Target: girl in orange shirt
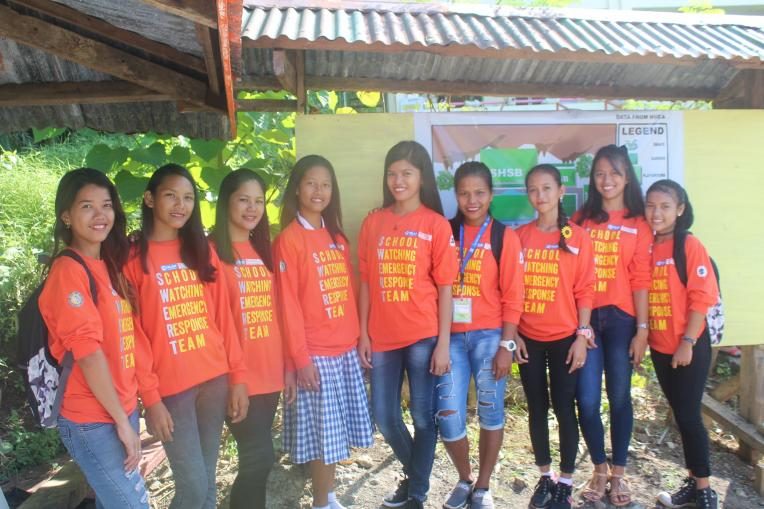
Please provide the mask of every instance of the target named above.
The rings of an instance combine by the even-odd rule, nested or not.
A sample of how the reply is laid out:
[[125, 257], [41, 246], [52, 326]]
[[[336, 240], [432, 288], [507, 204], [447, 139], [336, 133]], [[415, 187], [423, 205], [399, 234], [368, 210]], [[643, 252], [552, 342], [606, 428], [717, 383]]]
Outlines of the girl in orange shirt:
[[[586, 363], [587, 343], [594, 340], [589, 323], [595, 283], [593, 254], [589, 235], [583, 228], [568, 222], [561, 202], [565, 192], [559, 171], [553, 165], [541, 164], [531, 169], [525, 179], [528, 197], [538, 216], [536, 220], [517, 229], [523, 249], [525, 264], [525, 302], [518, 329], [521, 340], [518, 346], [521, 356], [527, 357], [527, 362], [520, 365], [520, 374], [528, 405], [530, 435], [536, 462], [542, 474], [530, 501], [530, 508], [571, 509], [572, 480], [578, 444], [578, 426], [575, 409], [575, 395], [578, 371]], [[552, 404], [559, 426], [561, 472], [556, 484], [553, 478], [549, 440], [548, 417], [550, 394]]]
[[597, 280], [591, 323], [595, 336], [595, 348], [589, 350], [585, 366], [580, 370], [577, 390], [578, 418], [594, 467], [594, 475], [581, 495], [590, 502], [600, 501], [605, 494], [608, 480], [608, 468], [605, 447], [605, 433], [601, 419], [601, 391], [604, 371], [609, 405], [612, 454], [609, 498], [613, 505], [620, 507], [631, 504], [631, 495], [628, 486], [623, 478], [633, 423], [631, 392], [632, 365], [639, 366], [646, 350], [648, 328], [647, 293], [650, 283], [650, 249], [652, 233], [643, 216], [644, 202], [640, 185], [625, 147], [609, 145], [598, 150], [593, 160], [587, 201], [574, 217], [574, 221], [588, 231], [593, 242]]
[[216, 226], [210, 237], [223, 264], [234, 320], [237, 324], [246, 363], [249, 406], [246, 419], [236, 423], [229, 422], [229, 427], [237, 442], [239, 469], [230, 494], [231, 509], [265, 509], [267, 480], [275, 459], [271, 430], [281, 391], [285, 389], [286, 404], [293, 402], [295, 385], [293, 370], [285, 373], [284, 351], [276, 311], [273, 265], [270, 240], [270, 228], [265, 199], [266, 185], [262, 178], [251, 170], [243, 168], [228, 174], [222, 181], [216, 208]]
[[[437, 377], [449, 371], [449, 345], [452, 309], [452, 285], [458, 270], [454, 242], [449, 223], [443, 216], [430, 156], [422, 145], [412, 141], [403, 141], [391, 148], [385, 159], [383, 185], [383, 209], [371, 213], [364, 220], [359, 237], [359, 254], [361, 281], [360, 306], [361, 333], [359, 347], [362, 365], [371, 369], [372, 404], [375, 422], [403, 466], [405, 476], [394, 493], [383, 500], [386, 507], [422, 508], [427, 495], [437, 437], [435, 418], [435, 388]], [[401, 409], [401, 389], [405, 371], [410, 389], [410, 409], [415, 430], [413, 438], [404, 424]]]
[[[67, 173], [60, 181], [55, 199], [54, 254], [62, 242], [71, 254], [81, 259], [95, 282], [96, 295], [92, 295], [88, 274], [82, 264], [67, 256], [55, 256], [38, 301], [40, 311], [48, 329], [51, 354], [61, 363], [66, 353], [72, 356], [74, 364], [64, 395], [58, 422], [58, 431], [67, 450], [83, 472], [95, 492], [98, 508], [148, 508], [148, 496], [138, 466], [141, 457], [138, 422], [136, 369], [145, 369], [147, 348], [145, 339], [134, 326], [127, 286], [121, 272], [128, 254], [128, 241], [125, 233], [126, 219], [115, 187], [103, 173], [93, 169], [82, 168]], [[149, 391], [156, 389], [156, 379], [149, 376], [141, 379], [154, 385], [145, 387]]]
[[223, 272], [216, 254], [210, 248], [203, 230], [197, 189], [190, 173], [180, 165], [168, 164], [157, 169], [148, 182], [142, 205], [142, 230], [124, 271], [137, 291], [140, 325], [150, 342], [153, 368], [159, 379], [159, 388], [154, 396], [165, 404], [156, 411], [151, 406], [147, 412], [147, 425], [162, 441], [173, 471], [175, 493], [170, 508], [214, 509], [216, 502], [215, 472], [227, 400], [229, 416], [234, 423], [246, 418], [248, 402], [246, 375], [238, 334], [233, 319]]
[[[651, 356], [659, 382], [672, 410], [681, 435], [686, 466], [689, 472], [682, 487], [674, 493], [663, 492], [658, 495], [658, 502], [669, 508], [690, 506], [705, 509], [717, 509], [718, 497], [709, 484], [710, 469], [708, 436], [701, 416], [701, 403], [711, 360], [711, 346], [706, 320], [707, 311], [718, 301], [719, 291], [711, 261], [703, 245], [687, 230], [693, 225], [693, 210], [685, 190], [676, 181], [660, 180], [651, 185], [646, 194], [646, 219], [656, 234], [652, 252], [652, 283], [649, 293], [649, 317], [650, 328], [648, 340], [651, 350]], [[675, 263], [680, 249], [685, 249], [685, 285], [682, 281]]]
[[285, 190], [281, 219], [282, 232], [275, 241], [274, 252], [283, 333], [297, 376], [297, 393], [295, 403], [286, 405], [284, 413], [284, 445], [295, 463], [309, 463], [313, 486], [313, 509], [343, 509], [333, 490], [336, 463], [349, 457], [351, 447], [370, 447], [373, 442], [372, 431], [365, 386], [356, 348], [359, 334], [357, 308], [351, 279], [352, 275], [348, 241], [342, 230], [340, 196], [334, 169], [327, 159], [311, 154], [302, 158], [295, 164]]

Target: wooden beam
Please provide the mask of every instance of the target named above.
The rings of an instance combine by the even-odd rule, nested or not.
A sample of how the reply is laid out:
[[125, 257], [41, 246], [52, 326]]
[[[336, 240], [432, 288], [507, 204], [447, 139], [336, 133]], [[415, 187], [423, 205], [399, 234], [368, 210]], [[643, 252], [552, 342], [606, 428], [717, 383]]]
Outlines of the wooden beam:
[[235, 88], [237, 90], [281, 90], [282, 86], [278, 79], [274, 76], [259, 76], [255, 77], [250, 77], [240, 78], [237, 82]]
[[742, 347], [741, 364], [740, 374], [741, 380], [740, 403], [740, 414], [756, 427], [761, 426], [764, 421], [764, 345], [746, 346]]
[[114, 76], [124, 80], [167, 95], [205, 106], [207, 87], [205, 83], [138, 57], [31, 16], [22, 15], [7, 7], [0, 5], [0, 35], [55, 55], [59, 57]]
[[125, 81], [100, 81], [98, 82], [63, 82], [43, 83], [9, 84], [0, 85], [0, 106], [4, 107], [25, 106], [42, 106], [76, 104], [99, 104], [160, 101], [172, 100], [172, 97]]
[[254, 99], [238, 99], [236, 102], [236, 107], [237, 111], [264, 112], [293, 112], [298, 111], [298, 101], [294, 100], [276, 100]]
[[287, 91], [296, 96], [298, 87], [297, 80], [297, 59], [296, 52], [292, 50], [274, 50], [272, 58], [273, 71], [276, 78], [280, 84], [280, 88]]
[[196, 36], [203, 50], [205, 68], [208, 80], [208, 85], [211, 92], [217, 95], [221, 93], [223, 86], [223, 78], [222, 63], [220, 59], [220, 55], [219, 48], [217, 44], [218, 38], [218, 31], [214, 29], [202, 25], [196, 24]]
[[211, 28], [217, 28], [217, 17], [215, 0], [142, 0], [143, 2], [160, 10]]
[[159, 59], [173, 63], [183, 68], [202, 74], [206, 72], [204, 62], [198, 57], [180, 51], [168, 45], [149, 39], [131, 31], [119, 28], [101, 19], [86, 14], [61, 4], [48, 0], [12, 0], [13, 4], [19, 5], [35, 10], [48, 16], [76, 26], [89, 32], [108, 39], [143, 51]]
[[679, 100], [710, 99], [716, 95], [717, 89], [646, 87], [595, 85], [587, 86], [574, 86], [562, 84], [527, 83], [499, 83], [425, 80], [401, 80], [366, 78], [346, 78], [306, 76], [306, 88], [313, 90], [328, 90], [347, 91], [370, 90], [385, 92], [409, 92], [448, 95], [516, 96], [527, 97], [566, 97], [608, 99], [636, 99]]
[[704, 394], [702, 401], [702, 413], [708, 415], [722, 427], [734, 435], [740, 440], [745, 443], [755, 451], [764, 452], [764, 437], [757, 431], [756, 427], [733, 411], [725, 405], [717, 401], [707, 394]]
[[298, 113], [307, 113], [307, 92], [308, 88], [306, 84], [305, 71], [305, 62], [304, 64], [305, 55], [304, 50], [299, 50], [296, 54], [295, 64], [296, 70], [296, 86], [297, 108]]

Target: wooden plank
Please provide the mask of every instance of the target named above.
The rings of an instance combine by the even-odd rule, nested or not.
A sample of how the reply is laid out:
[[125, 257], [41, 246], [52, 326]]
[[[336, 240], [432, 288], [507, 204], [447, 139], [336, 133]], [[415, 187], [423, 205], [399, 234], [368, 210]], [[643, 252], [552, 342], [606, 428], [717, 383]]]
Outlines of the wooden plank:
[[205, 71], [207, 75], [210, 91], [215, 94], [220, 94], [222, 89], [223, 77], [222, 64], [220, 58], [219, 46], [217, 46], [218, 36], [218, 31], [214, 29], [202, 25], [196, 24], [196, 33], [197, 39], [202, 47], [204, 56]]
[[44, 83], [10, 84], [0, 85], [0, 106], [8, 107], [15, 106], [42, 106], [76, 104], [101, 104], [158, 101], [172, 100], [172, 97], [125, 81], [100, 81], [98, 82], [66, 82]]
[[740, 440], [754, 450], [760, 452], [764, 452], [764, 438], [751, 423], [735, 413], [723, 404], [715, 400], [707, 394], [704, 394], [702, 401], [702, 409], [703, 413], [713, 418], [722, 428], [726, 429], [735, 435]]
[[[233, 85], [232, 53], [231, 49], [232, 43], [232, 38], [236, 39], [237, 45], [240, 41], [240, 31], [241, 19], [236, 17], [238, 27], [231, 32], [232, 28], [229, 16], [229, 9], [234, 10], [228, 0], [215, 0], [218, 25], [219, 31], [218, 40], [221, 62], [223, 81], [223, 92], [221, 95], [223, 99], [224, 108], [228, 116], [230, 131], [232, 139], [237, 137], [237, 129], [236, 106]], [[240, 46], [237, 46], [240, 52]]]
[[740, 389], [740, 377], [739, 374], [726, 380], [713, 389], [711, 396], [716, 400], [723, 403], [729, 400], [736, 395], [737, 395]]
[[528, 83], [505, 83], [417, 80], [400, 80], [369, 78], [354, 78], [307, 76], [305, 80], [307, 88], [313, 90], [340, 90], [347, 91], [370, 90], [385, 92], [406, 92], [438, 94], [539, 97], [567, 97], [609, 99], [657, 99], [676, 100], [709, 99], [716, 96], [717, 89], [678, 88], [674, 89], [663, 87], [625, 87], [601, 85], [583, 86], [575, 86], [560, 84]]
[[755, 427], [761, 426], [764, 421], [764, 345], [746, 346], [742, 347], [741, 364], [740, 375], [741, 379], [740, 402], [740, 415], [751, 423]]
[[276, 100], [254, 99], [236, 99], [236, 107], [237, 111], [266, 112], [291, 112], [298, 111], [298, 101], [294, 100]]
[[281, 86], [280, 88], [287, 91], [296, 96], [298, 93], [296, 52], [289, 50], [274, 50], [272, 58], [273, 70], [276, 78]]
[[54, 18], [76, 26], [92, 33], [140, 50], [155, 57], [178, 65], [182, 67], [202, 74], [206, 72], [204, 62], [198, 57], [180, 51], [173, 47], [144, 37], [134, 32], [117, 27], [101, 19], [86, 14], [61, 4], [48, 0], [12, 0], [12, 3], [30, 8]]
[[7, 7], [0, 5], [0, 35], [85, 66], [162, 93], [177, 98], [205, 106], [207, 87], [205, 83], [86, 37], [31, 16], [22, 15]]
[[211, 28], [217, 28], [217, 16], [215, 2], [214, 0], [142, 0], [143, 2], [160, 10]]

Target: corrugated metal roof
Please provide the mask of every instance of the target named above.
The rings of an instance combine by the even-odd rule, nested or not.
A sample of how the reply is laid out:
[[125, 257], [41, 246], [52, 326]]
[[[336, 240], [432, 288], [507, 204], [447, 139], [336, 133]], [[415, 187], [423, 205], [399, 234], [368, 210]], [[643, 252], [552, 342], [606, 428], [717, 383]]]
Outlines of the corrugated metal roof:
[[510, 49], [540, 53], [561, 51], [599, 53], [607, 55], [646, 55], [733, 60], [764, 61], [764, 28], [754, 20], [740, 17], [674, 15], [665, 13], [621, 12], [615, 14], [587, 11], [589, 17], [582, 17], [581, 11], [565, 10], [535, 10], [497, 9], [487, 10], [474, 7], [474, 12], [441, 6], [413, 4], [404, 7], [391, 4], [358, 5], [352, 2], [330, 3], [265, 1], [247, 3], [243, 24], [242, 36], [252, 40], [341, 41], [354, 45], [380, 45], [418, 49], [452, 46], [472, 46], [485, 50], [503, 50]]

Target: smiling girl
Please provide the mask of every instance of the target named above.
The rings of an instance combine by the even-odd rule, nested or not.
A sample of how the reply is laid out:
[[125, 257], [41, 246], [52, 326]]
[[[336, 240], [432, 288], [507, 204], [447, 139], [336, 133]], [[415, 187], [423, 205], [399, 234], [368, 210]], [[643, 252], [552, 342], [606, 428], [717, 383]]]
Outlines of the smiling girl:
[[[582, 228], [568, 222], [562, 203], [565, 192], [559, 171], [553, 165], [541, 164], [531, 168], [525, 179], [529, 201], [537, 213], [537, 219], [517, 229], [525, 260], [525, 302], [518, 329], [521, 339], [520, 348], [526, 347], [528, 362], [520, 365], [521, 382], [527, 399], [530, 434], [536, 463], [542, 473], [530, 501], [530, 508], [571, 509], [572, 480], [578, 445], [578, 426], [575, 409], [575, 395], [578, 373], [586, 361], [588, 342], [593, 342], [593, 334], [589, 324], [595, 281], [592, 247], [588, 233]], [[559, 427], [560, 459], [560, 474], [555, 484], [551, 463], [548, 417], [550, 398]]]
[[[362, 225], [359, 237], [359, 258], [361, 285], [359, 304], [361, 325], [359, 347], [362, 365], [371, 370], [372, 405], [375, 422], [403, 466], [404, 477], [395, 492], [384, 499], [383, 504], [388, 507], [421, 508], [427, 496], [437, 437], [435, 418], [435, 386], [437, 378], [450, 370], [449, 345], [452, 309], [452, 285], [458, 270], [454, 242], [449, 223], [443, 216], [431, 159], [425, 148], [414, 141], [403, 141], [392, 147], [385, 158], [383, 181], [383, 208], [368, 215]], [[413, 438], [403, 422], [400, 396], [405, 372], [408, 378], [410, 393], [409, 405], [415, 432]]]
[[216, 504], [215, 472], [227, 400], [229, 417], [234, 424], [247, 416], [248, 399], [246, 383], [246, 369], [218, 256], [210, 249], [203, 230], [196, 186], [189, 172], [183, 167], [170, 164], [158, 168], [150, 179], [143, 197], [141, 233], [124, 272], [137, 291], [140, 325], [150, 341], [154, 370], [159, 379], [159, 390], [148, 397], [147, 405], [162, 399], [164, 405], [147, 409], [147, 423], [151, 432], [161, 440], [170, 462], [175, 482], [175, 493], [170, 508], [213, 509]]
[[[651, 356], [659, 382], [672, 410], [681, 435], [686, 466], [689, 472], [682, 487], [673, 494], [663, 492], [658, 495], [659, 502], [669, 508], [690, 506], [706, 509], [717, 509], [717, 495], [709, 484], [710, 468], [708, 437], [701, 415], [701, 403], [711, 360], [711, 348], [705, 314], [717, 302], [719, 291], [710, 258], [701, 242], [688, 231], [694, 220], [693, 210], [685, 190], [676, 181], [660, 180], [651, 185], [646, 194], [646, 220], [655, 233], [655, 240], [652, 252], [652, 285], [649, 292], [650, 331], [648, 340], [651, 350]], [[683, 284], [674, 262], [683, 248], [686, 260], [686, 284]]]
[[321, 156], [310, 155], [302, 158], [295, 164], [285, 190], [281, 219], [282, 231], [275, 241], [274, 253], [283, 332], [292, 362], [297, 373], [297, 393], [295, 402], [286, 406], [284, 414], [284, 445], [295, 464], [309, 463], [312, 480], [314, 509], [343, 509], [333, 490], [336, 463], [349, 457], [351, 447], [370, 447], [373, 442], [366, 390], [356, 348], [359, 335], [358, 315], [352, 282], [349, 246], [342, 229], [340, 195], [334, 170], [330, 162]]
[[[115, 187], [103, 173], [93, 169], [81, 168], [67, 173], [60, 181], [55, 199], [54, 253], [59, 255], [54, 258], [39, 300], [39, 309], [48, 328], [51, 353], [60, 363], [66, 353], [72, 353], [74, 364], [64, 395], [57, 426], [65, 447], [84, 474], [96, 494], [96, 506], [106, 508], [148, 508], [148, 496], [138, 466], [141, 456], [138, 432], [139, 411], [137, 405], [138, 382], [135, 369], [145, 370], [150, 364], [146, 339], [134, 325], [129, 291], [121, 272], [129, 247], [125, 231], [126, 219]], [[150, 372], [141, 377], [142, 391], [156, 391], [156, 379]], [[143, 400], [145, 405], [163, 406], [160, 401]], [[95, 296], [91, 291], [89, 272], [95, 283]], [[66, 245], [65, 251], [57, 252], [61, 243]]]
[[249, 398], [249, 408], [246, 419], [237, 423], [229, 422], [230, 429], [236, 440], [239, 463], [238, 473], [231, 489], [230, 504], [231, 509], [249, 508], [265, 509], [267, 480], [275, 459], [271, 430], [281, 391], [285, 388], [285, 404], [294, 400], [294, 371], [285, 374], [285, 355], [276, 310], [273, 268], [270, 240], [270, 229], [265, 200], [266, 186], [262, 178], [253, 171], [244, 168], [229, 173], [222, 181], [216, 208], [216, 224], [211, 236], [214, 247], [222, 262], [234, 320], [237, 324], [247, 367], [247, 383]]
[[[601, 500], [605, 494], [608, 480], [610, 484], [609, 501], [617, 507], [629, 505], [632, 498], [624, 476], [633, 421], [631, 394], [632, 367], [641, 365], [647, 345], [648, 325], [647, 293], [650, 283], [650, 249], [652, 234], [643, 216], [644, 206], [641, 189], [626, 148], [608, 145], [597, 151], [593, 160], [587, 201], [574, 217], [574, 221], [588, 231], [593, 242], [597, 280], [591, 322], [595, 337], [595, 347], [588, 351], [586, 363], [580, 371], [577, 389], [578, 415], [582, 432], [594, 466], [594, 473], [582, 496], [591, 503]], [[605, 433], [601, 418], [601, 394], [603, 371], [605, 375], [609, 411], [612, 452], [612, 470], [609, 476], [605, 447]]]

